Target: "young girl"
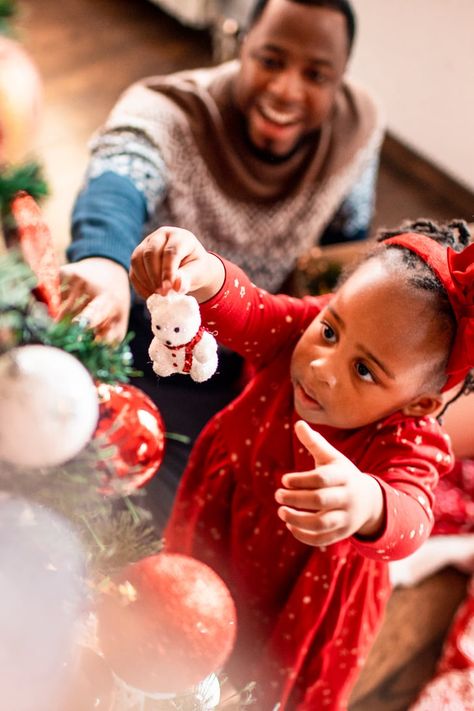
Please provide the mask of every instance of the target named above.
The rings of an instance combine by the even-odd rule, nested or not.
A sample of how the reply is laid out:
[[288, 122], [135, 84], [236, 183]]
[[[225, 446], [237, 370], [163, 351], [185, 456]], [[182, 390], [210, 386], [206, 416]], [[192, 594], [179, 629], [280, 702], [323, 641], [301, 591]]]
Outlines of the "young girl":
[[225, 345], [247, 357], [256, 373], [240, 396], [208, 424], [196, 444], [180, 486], [165, 537], [166, 550], [195, 556], [213, 567], [227, 582], [237, 602], [239, 628], [238, 641], [227, 670], [237, 688], [255, 680], [259, 711], [343, 709], [378, 627], [389, 592], [387, 562], [410, 554], [428, 537], [432, 524], [433, 489], [439, 477], [452, 467], [450, 443], [434, 416], [464, 387], [474, 360], [474, 245], [467, 246], [469, 234], [462, 222], [438, 230], [430, 223], [417, 223], [397, 233], [383, 235], [381, 243], [330, 296], [300, 299], [271, 295], [253, 285], [239, 268], [207, 251], [189, 231], [165, 227], [153, 233], [134, 251], [131, 273], [132, 284], [144, 298], [154, 291], [166, 293], [172, 288], [193, 294], [201, 303], [203, 323]]

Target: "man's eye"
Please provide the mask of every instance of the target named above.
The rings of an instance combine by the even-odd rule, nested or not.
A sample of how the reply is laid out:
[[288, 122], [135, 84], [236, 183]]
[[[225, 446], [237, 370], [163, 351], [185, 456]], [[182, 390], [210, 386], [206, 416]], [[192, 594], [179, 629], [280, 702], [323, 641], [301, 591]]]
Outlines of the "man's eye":
[[306, 75], [307, 79], [312, 83], [319, 84], [323, 84], [328, 81], [328, 77], [321, 72], [317, 70], [307, 70]]
[[372, 373], [368, 368], [363, 362], [356, 362], [356, 371], [360, 378], [367, 382], [375, 382], [375, 379]]
[[324, 340], [331, 343], [336, 341], [336, 334], [332, 327], [331, 326], [327, 324], [323, 324], [322, 327], [322, 333]]
[[272, 70], [278, 70], [281, 66], [281, 61], [277, 59], [272, 57], [260, 56], [259, 60], [261, 64], [265, 69]]

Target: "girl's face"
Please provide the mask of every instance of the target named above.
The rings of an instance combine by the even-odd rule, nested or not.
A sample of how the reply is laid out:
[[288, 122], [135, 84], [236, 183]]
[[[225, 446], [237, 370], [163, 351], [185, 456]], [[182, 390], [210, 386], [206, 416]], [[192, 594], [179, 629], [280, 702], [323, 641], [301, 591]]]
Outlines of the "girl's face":
[[430, 415], [440, 404], [440, 394], [435, 390], [428, 390], [430, 375], [437, 372], [443, 360], [447, 346], [436, 324], [436, 319], [423, 294], [400, 286], [400, 277], [388, 271], [381, 261], [375, 258], [364, 264], [343, 284], [329, 304], [306, 330], [295, 347], [291, 363], [291, 376], [294, 389], [294, 403], [297, 414], [310, 423], [350, 429], [374, 422], [402, 408], [407, 414]]

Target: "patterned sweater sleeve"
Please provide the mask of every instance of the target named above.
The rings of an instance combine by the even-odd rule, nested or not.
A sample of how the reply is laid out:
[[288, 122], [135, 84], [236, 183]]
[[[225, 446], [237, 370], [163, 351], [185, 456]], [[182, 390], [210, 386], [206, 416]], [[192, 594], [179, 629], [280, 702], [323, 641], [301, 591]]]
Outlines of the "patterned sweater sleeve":
[[449, 437], [434, 418], [407, 418], [397, 412], [382, 425], [378, 425], [377, 435], [371, 441], [359, 468], [369, 473], [378, 481], [384, 496], [386, 515], [384, 530], [376, 540], [369, 540], [354, 536], [352, 540], [355, 547], [365, 556], [388, 561], [405, 557], [411, 554], [429, 537], [433, 524], [433, 492], [440, 477], [450, 471], [454, 461]]
[[126, 127], [102, 131], [95, 137], [91, 145], [91, 155], [84, 184], [75, 202], [72, 217], [72, 242], [67, 251], [68, 260], [75, 261], [93, 256], [106, 257], [123, 265], [128, 271], [132, 251], [142, 239], [146, 223], [154, 217], [166, 194], [168, 184], [166, 167], [160, 152], [143, 132]]
[[213, 332], [219, 342], [242, 355], [258, 369], [276, 357], [280, 350], [287, 349], [289, 344], [296, 341], [308, 325], [322, 308], [328, 297], [309, 297], [299, 299], [283, 295], [273, 295], [254, 285], [239, 267], [220, 257], [225, 269], [225, 281], [220, 291], [212, 299], [200, 305], [203, 323], [209, 331]]

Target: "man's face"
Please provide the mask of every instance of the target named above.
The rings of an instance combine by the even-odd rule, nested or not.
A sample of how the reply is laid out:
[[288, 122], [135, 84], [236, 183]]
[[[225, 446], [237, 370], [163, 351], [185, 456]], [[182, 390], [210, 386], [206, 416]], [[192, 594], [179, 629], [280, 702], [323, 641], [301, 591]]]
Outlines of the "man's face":
[[304, 136], [319, 129], [330, 113], [343, 76], [348, 56], [348, 41], [345, 17], [337, 11], [321, 7], [301, 5], [290, 0], [269, 0], [260, 18], [251, 29], [244, 40], [241, 51], [241, 68], [235, 84], [235, 96], [237, 104], [245, 117], [250, 140], [256, 148], [278, 157], [283, 157], [291, 152]]

